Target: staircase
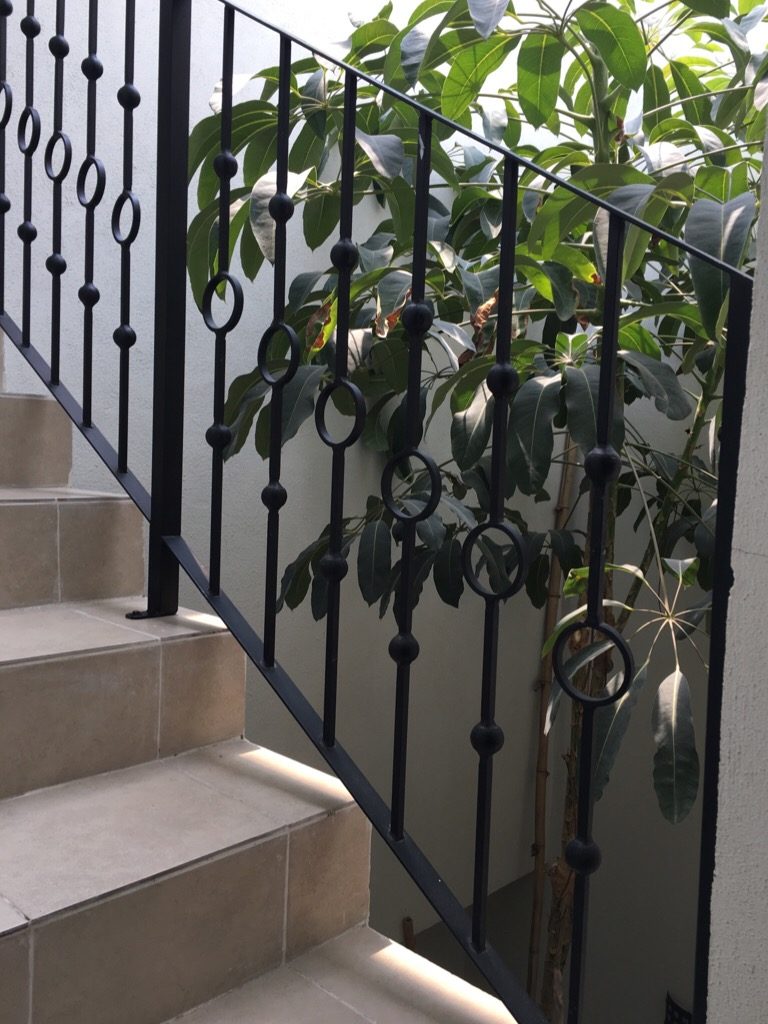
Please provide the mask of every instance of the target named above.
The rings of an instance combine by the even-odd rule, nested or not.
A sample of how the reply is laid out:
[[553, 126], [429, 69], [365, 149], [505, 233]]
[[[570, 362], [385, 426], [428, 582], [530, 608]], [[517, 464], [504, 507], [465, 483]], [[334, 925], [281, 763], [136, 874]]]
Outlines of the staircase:
[[502, 1004], [367, 928], [370, 828], [338, 780], [243, 740], [245, 657], [215, 617], [189, 611], [167, 619], [127, 620], [126, 613], [143, 605], [143, 525], [132, 503], [124, 497], [69, 489], [73, 432], [58, 405], [46, 398], [0, 393], [0, 1024], [155, 1024], [180, 1019], [190, 1024], [510, 1024]]

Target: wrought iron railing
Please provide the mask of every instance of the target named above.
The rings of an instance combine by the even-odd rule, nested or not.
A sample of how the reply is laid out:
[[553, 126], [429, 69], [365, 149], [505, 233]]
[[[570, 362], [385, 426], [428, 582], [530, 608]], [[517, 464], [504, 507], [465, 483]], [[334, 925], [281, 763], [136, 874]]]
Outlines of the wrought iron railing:
[[[99, 2], [88, 0], [88, 51], [81, 65], [87, 84], [87, 153], [76, 177], [76, 196], [84, 211], [82, 361], [81, 402], [61, 380], [61, 279], [69, 268], [62, 254], [62, 195], [72, 178], [72, 145], [64, 129], [64, 63], [68, 56], [64, 0], [58, 0], [49, 44], [54, 82], [53, 118], [44, 152], [44, 167], [53, 189], [52, 251], [44, 262], [51, 276], [49, 362], [34, 343], [32, 266], [36, 251], [33, 169], [44, 131], [35, 102], [42, 27], [35, 14], [35, 0], [28, 0], [19, 26], [25, 40], [24, 105], [18, 115], [17, 144], [24, 161], [22, 200], [6, 196], [6, 135], [14, 115], [14, 91], [7, 75], [7, 42], [13, 8], [10, 0], [0, 0], [0, 88], [5, 102], [0, 118], [0, 326], [149, 521], [148, 616], [171, 615], [178, 608], [179, 570], [183, 569], [340, 779], [519, 1024], [542, 1024], [541, 1012], [486, 940], [493, 763], [504, 737], [494, 718], [500, 605], [525, 581], [525, 550], [518, 532], [504, 519], [504, 466], [509, 402], [519, 384], [510, 356], [513, 309], [511, 290], [500, 287], [496, 360], [486, 379], [494, 404], [489, 519], [469, 533], [462, 552], [465, 582], [486, 602], [479, 720], [470, 737], [478, 763], [473, 907], [469, 915], [407, 832], [405, 803], [411, 666], [420, 653], [411, 615], [416, 523], [432, 514], [440, 498], [441, 476], [431, 456], [421, 449], [420, 389], [422, 344], [433, 318], [425, 291], [428, 205], [433, 125], [440, 124], [496, 154], [503, 160], [503, 213], [499, 245], [502, 282], [514, 279], [519, 173], [527, 169], [608, 213], [609, 230], [596, 446], [584, 460], [591, 487], [588, 601], [585, 617], [562, 632], [554, 648], [554, 671], [561, 686], [583, 709], [576, 836], [567, 849], [567, 861], [576, 875], [568, 1023], [580, 1021], [590, 875], [599, 867], [600, 851], [592, 836], [591, 746], [596, 708], [618, 700], [633, 683], [633, 657], [625, 640], [603, 617], [606, 497], [620, 463], [611, 441], [623, 246], [627, 228], [632, 224], [727, 275], [731, 291], [721, 444], [728, 454], [720, 467], [703, 805], [695, 1021], [705, 1024], [710, 893], [713, 874], [721, 698], [734, 507], [751, 304], [751, 278], [737, 269], [449, 120], [381, 82], [266, 23], [236, 3], [220, 0], [224, 27], [220, 153], [214, 164], [219, 179], [218, 272], [205, 289], [202, 318], [214, 336], [213, 423], [205, 435], [212, 451], [209, 573], [205, 572], [181, 533], [187, 284], [186, 259], [191, 0], [160, 0], [159, 20], [154, 379], [151, 494], [128, 468], [129, 353], [137, 338], [131, 323], [131, 247], [139, 232], [141, 207], [133, 188], [134, 112], [141, 99], [134, 83], [135, 0], [124, 2], [124, 83], [116, 95], [123, 112], [122, 189], [112, 209], [112, 233], [121, 253], [120, 322], [113, 334], [120, 353], [117, 447], [102, 434], [92, 417], [94, 310], [100, 299], [94, 256], [94, 220], [105, 195], [105, 169], [97, 154], [97, 104], [102, 67], [98, 54]], [[411, 295], [402, 317], [409, 345], [405, 447], [385, 468], [382, 480], [383, 503], [402, 525], [402, 569], [395, 636], [388, 647], [397, 672], [391, 799], [387, 804], [336, 739], [338, 651], [341, 638], [340, 594], [347, 567], [343, 546], [342, 515], [346, 453], [362, 434], [366, 413], [364, 398], [347, 373], [351, 277], [358, 258], [352, 232], [356, 88], [361, 80], [418, 112], [418, 148]], [[321, 394], [315, 416], [320, 437], [331, 450], [332, 472], [329, 549], [319, 565], [329, 587], [323, 712], [321, 716], [275, 658], [280, 514], [288, 496], [281, 480], [281, 409], [283, 389], [298, 369], [299, 339], [286, 321], [286, 224], [294, 209], [287, 187], [290, 122], [291, 55], [294, 45], [309, 50], [345, 72], [339, 238], [330, 252], [338, 277], [338, 319], [333, 379]], [[230, 268], [230, 183], [238, 164], [232, 153], [232, 76], [236, 23], [240, 16], [280, 35], [277, 143], [277, 189], [269, 207], [276, 229], [273, 317], [259, 344], [258, 365], [272, 392], [268, 480], [262, 491], [268, 526], [265, 560], [265, 613], [261, 636], [221, 588], [223, 461], [230, 434], [224, 422], [227, 338], [245, 311], [245, 294]], [[611, 640], [624, 671], [621, 686], [609, 695], [591, 696], [578, 689], [564, 667], [569, 636], [585, 628]], [[488, 591], [473, 569], [473, 547], [492, 527], [503, 532], [518, 553], [516, 576], [503, 591]], [[6, 220], [18, 203], [21, 207], [20, 324], [9, 314], [6, 302], [6, 261], [19, 258], [7, 245]], [[422, 463], [429, 490], [416, 514], [401, 505], [392, 491], [397, 464], [408, 457]], [[354, 405], [353, 425], [347, 436], [336, 441], [325, 426], [324, 411], [337, 390], [346, 390]], [[287, 365], [277, 377], [270, 368], [267, 349], [279, 333], [287, 345]], [[223, 286], [231, 291], [231, 311], [222, 323], [214, 318], [213, 299]]]

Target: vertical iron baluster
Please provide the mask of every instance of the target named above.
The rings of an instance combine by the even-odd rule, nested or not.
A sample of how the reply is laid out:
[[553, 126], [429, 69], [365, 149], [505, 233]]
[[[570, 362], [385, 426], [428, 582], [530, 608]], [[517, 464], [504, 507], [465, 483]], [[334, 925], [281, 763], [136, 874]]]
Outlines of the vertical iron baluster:
[[[396, 613], [398, 632], [389, 644], [389, 653], [397, 667], [390, 832], [395, 839], [402, 839], [404, 831], [410, 675], [410, 666], [418, 656], [419, 646], [412, 632], [414, 560], [417, 522], [427, 518], [435, 511], [441, 495], [441, 476], [434, 461], [418, 449], [423, 433], [420, 396], [423, 340], [432, 325], [433, 312], [425, 297], [432, 132], [432, 118], [422, 111], [419, 122], [415, 196], [415, 214], [412, 268], [411, 297], [403, 312], [402, 322], [408, 337], [408, 377], [406, 397], [405, 427], [406, 447], [387, 464], [382, 479], [382, 493], [386, 506], [402, 524], [401, 567]], [[422, 463], [430, 480], [429, 499], [418, 513], [410, 514], [400, 506], [393, 494], [392, 486], [396, 470], [413, 458]]]
[[4, 105], [0, 118], [0, 312], [5, 312], [5, 218], [11, 207], [10, 201], [5, 192], [6, 182], [6, 129], [12, 115], [13, 101], [11, 85], [6, 81], [7, 67], [7, 20], [13, 11], [12, 3], [8, 0], [0, 0], [0, 90]]
[[164, 0], [159, 9], [156, 209], [154, 315], [153, 442], [147, 614], [153, 616], [174, 614], [178, 608], [179, 564], [165, 542], [166, 536], [178, 536], [181, 529], [183, 489], [184, 390], [187, 284], [186, 264], [188, 196], [187, 189], [191, 30], [191, 0]]
[[[238, 163], [231, 151], [232, 135], [232, 95], [235, 10], [226, 5], [224, 13], [222, 72], [221, 149], [213, 164], [220, 183], [218, 227], [218, 272], [207, 285], [203, 300], [203, 314], [207, 326], [215, 335], [213, 423], [206, 433], [206, 439], [212, 450], [209, 590], [213, 595], [220, 592], [224, 451], [231, 438], [231, 433], [224, 423], [226, 352], [226, 336], [239, 323], [243, 307], [243, 295], [239, 282], [229, 273], [230, 257], [230, 214], [231, 180], [237, 172]], [[219, 326], [212, 316], [212, 306], [216, 293], [228, 287], [232, 288], [233, 308], [225, 323]]]
[[[343, 550], [343, 515], [345, 468], [345, 451], [360, 437], [365, 421], [366, 409], [362, 393], [348, 378], [348, 352], [351, 275], [358, 262], [357, 248], [352, 239], [355, 157], [355, 136], [357, 81], [354, 72], [347, 70], [345, 80], [340, 212], [340, 237], [331, 250], [331, 260], [338, 273], [337, 295], [338, 307], [334, 380], [321, 393], [316, 409], [316, 424], [321, 438], [332, 450], [331, 508], [328, 552], [320, 560], [319, 567], [328, 582], [328, 605], [326, 630], [323, 738], [326, 746], [335, 744], [341, 582], [349, 569]], [[325, 425], [325, 409], [333, 394], [345, 390], [355, 405], [355, 424], [345, 438], [335, 441]]]
[[[103, 66], [97, 55], [98, 31], [98, 0], [89, 0], [88, 41], [88, 55], [81, 64], [82, 72], [87, 81], [86, 144], [86, 157], [81, 166], [77, 181], [78, 200], [85, 210], [85, 237], [84, 282], [77, 294], [84, 308], [83, 353], [83, 383], [82, 392], [83, 426], [90, 426], [92, 422], [92, 364], [94, 308], [100, 299], [100, 293], [94, 282], [95, 211], [103, 196], [106, 183], [106, 172], [103, 164], [96, 156], [97, 83], [103, 72]], [[88, 178], [92, 169], [95, 176], [91, 196], [87, 193]]]
[[[131, 247], [139, 232], [141, 213], [139, 200], [133, 190], [134, 111], [142, 99], [134, 83], [135, 43], [135, 0], [126, 0], [125, 15], [125, 52], [124, 83], [117, 92], [117, 99], [123, 110], [123, 189], [114, 206], [111, 225], [113, 237], [121, 249], [120, 322], [113, 334], [113, 339], [119, 350], [118, 451], [118, 472], [126, 472], [128, 463], [129, 374], [130, 350], [136, 340], [136, 334], [130, 323], [131, 297]], [[131, 206], [131, 219], [129, 229], [123, 232], [120, 221], [127, 204]]]
[[[61, 298], [62, 277], [68, 266], [62, 254], [62, 187], [71, 167], [72, 149], [70, 138], [62, 131], [64, 94], [64, 60], [69, 52], [69, 45], [64, 35], [65, 27], [65, 0], [57, 0], [55, 33], [49, 41], [49, 49], [55, 60], [53, 133], [47, 145], [45, 155], [45, 171], [53, 184], [52, 251], [46, 262], [46, 267], [51, 276], [51, 384], [58, 384], [60, 380]], [[57, 148], [60, 152], [60, 165], [56, 168]]]
[[712, 889], [714, 880], [721, 735], [721, 723], [729, 599], [734, 580], [732, 566], [732, 549], [740, 444], [747, 375], [753, 284], [744, 275], [731, 275], [722, 404], [723, 416], [719, 437], [722, 452], [718, 469], [717, 510], [714, 563], [718, 568], [713, 584], [704, 763], [702, 785], [702, 815], [693, 1017], [695, 1024], [705, 1024], [707, 1017]]
[[20, 118], [18, 130], [18, 146], [24, 157], [24, 190], [23, 220], [18, 229], [18, 235], [23, 244], [22, 282], [22, 344], [26, 347], [30, 345], [31, 325], [31, 248], [37, 236], [37, 230], [33, 222], [33, 157], [39, 145], [41, 130], [40, 116], [34, 105], [34, 49], [34, 41], [41, 31], [40, 23], [35, 16], [35, 0], [27, 0], [27, 12], [21, 23], [21, 30], [26, 39], [26, 66], [25, 77], [26, 85], [25, 106]]
[[[500, 603], [521, 588], [525, 575], [524, 549], [519, 532], [504, 521], [504, 499], [506, 471], [507, 424], [510, 399], [518, 387], [519, 377], [510, 362], [517, 223], [518, 167], [513, 158], [507, 157], [504, 164], [502, 223], [500, 239], [500, 265], [496, 351], [497, 361], [488, 374], [487, 385], [494, 401], [492, 435], [490, 495], [490, 513], [488, 522], [472, 530], [465, 541], [462, 553], [464, 575], [470, 587], [485, 599], [481, 708], [481, 719], [471, 731], [471, 743], [479, 757], [473, 890], [472, 939], [477, 950], [485, 949], [493, 782], [493, 757], [504, 744], [504, 733], [495, 720], [499, 617]], [[490, 531], [504, 534], [516, 550], [517, 569], [509, 583], [496, 590], [483, 586], [473, 569], [472, 558], [483, 535]]]
[[[612, 212], [609, 219], [607, 267], [596, 430], [596, 446], [586, 455], [584, 467], [591, 484], [590, 514], [589, 563], [586, 616], [585, 621], [571, 624], [558, 636], [553, 652], [553, 665], [557, 681], [581, 709], [581, 731], [578, 762], [578, 801], [576, 835], [566, 846], [565, 860], [575, 873], [573, 919], [567, 1024], [577, 1024], [580, 1019], [585, 956], [589, 887], [589, 876], [598, 869], [601, 859], [600, 849], [592, 838], [593, 799], [592, 794], [592, 757], [595, 713], [597, 708], [618, 701], [630, 687], [634, 673], [632, 655], [625, 641], [613, 627], [603, 621], [603, 605], [608, 489], [621, 469], [621, 458], [612, 446], [623, 253], [626, 223]], [[614, 691], [596, 695], [578, 690], [568, 674], [564, 661], [567, 645], [574, 633], [582, 631], [593, 636], [597, 632], [610, 641], [623, 662], [623, 678]]]
[[[280, 482], [281, 463], [283, 388], [296, 374], [300, 353], [299, 341], [294, 331], [284, 322], [286, 281], [286, 225], [294, 211], [294, 202], [288, 194], [288, 161], [290, 129], [291, 83], [291, 41], [287, 36], [280, 34], [276, 192], [270, 201], [269, 212], [275, 224], [274, 296], [273, 321], [260, 342], [258, 354], [258, 364], [264, 380], [271, 386], [269, 466], [269, 481], [262, 491], [262, 501], [268, 511], [265, 587], [264, 640], [264, 663], [268, 668], [275, 664], [275, 650], [279, 537], [279, 512], [287, 500], [286, 490]], [[288, 366], [280, 376], [274, 376], [269, 367], [269, 349], [272, 339], [281, 332], [287, 337], [290, 353]]]

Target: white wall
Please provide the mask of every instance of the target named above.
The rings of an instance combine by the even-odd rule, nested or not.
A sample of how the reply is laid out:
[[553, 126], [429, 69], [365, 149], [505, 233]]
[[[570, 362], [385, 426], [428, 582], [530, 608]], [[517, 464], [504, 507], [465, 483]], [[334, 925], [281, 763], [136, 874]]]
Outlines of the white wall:
[[[768, 941], [768, 841], [765, 836], [768, 819], [768, 687], [766, 681], [768, 638], [764, 617], [768, 590], [768, 539], [765, 528], [765, 510], [768, 493], [766, 473], [766, 449], [768, 445], [768, 411], [765, 387], [768, 371], [768, 219], [762, 215], [759, 229], [757, 268], [737, 496], [733, 562], [735, 581], [730, 603], [724, 681], [721, 758], [715, 880], [712, 902], [712, 939], [710, 963], [709, 1020], [741, 1024], [765, 1020], [768, 1003], [768, 974], [764, 968]], [[768, 181], [764, 173], [763, 196]]]

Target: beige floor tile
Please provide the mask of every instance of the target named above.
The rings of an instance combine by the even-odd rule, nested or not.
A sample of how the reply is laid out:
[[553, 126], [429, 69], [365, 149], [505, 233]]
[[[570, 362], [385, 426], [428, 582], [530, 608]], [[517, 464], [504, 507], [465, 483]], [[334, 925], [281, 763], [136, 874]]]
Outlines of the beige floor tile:
[[0, 503], [0, 608], [11, 608], [58, 600], [59, 595], [57, 525], [58, 515], [56, 503], [40, 504], [13, 503]]
[[0, 451], [0, 484], [7, 486], [67, 486], [72, 460], [72, 428], [69, 419], [54, 400], [45, 397], [5, 394], [0, 396], [0, 436], [4, 439]]
[[84, 501], [61, 502], [59, 508], [61, 594], [64, 601], [138, 594], [143, 590], [144, 578], [143, 520], [135, 506], [127, 500], [104, 502]]
[[243, 803], [186, 775], [175, 758], [86, 779], [8, 800], [0, 804], [0, 893], [29, 918], [39, 918], [117, 890], [221, 851], [276, 832], [275, 822], [254, 807], [244, 814]]
[[0, 939], [0, 1019], [3, 1024], [28, 1024], [29, 1016], [28, 1000], [29, 984], [29, 963], [28, 934], [26, 930]]
[[370, 1024], [370, 1019], [362, 1016], [316, 986], [302, 978], [288, 968], [280, 968], [183, 1016], [177, 1024]]
[[250, 810], [258, 810], [277, 827], [337, 810], [351, 803], [351, 798], [343, 786], [336, 778], [261, 747], [255, 747], [247, 741], [234, 741], [192, 751], [176, 759], [178, 767], [198, 782], [214, 789], [224, 796], [238, 801]]
[[291, 969], [359, 1011], [378, 1024], [514, 1024], [513, 1018], [498, 1000], [366, 927], [351, 931], [306, 954], [291, 965]]
[[53, 920], [39, 927], [35, 939], [34, 992], [34, 1022], [42, 1024], [155, 1024], [224, 992], [277, 965], [281, 960], [286, 839], [282, 836], [130, 892], [83, 911]]
[[127, 621], [99, 621], [84, 607], [65, 605], [49, 605], [40, 607], [0, 611], [0, 664], [7, 664], [32, 658], [42, 659], [61, 655], [148, 642], [153, 638], [132, 628]]
[[224, 625], [218, 617], [207, 613], [180, 608], [178, 615], [156, 618], [126, 620], [126, 615], [131, 612], [144, 609], [146, 605], [146, 598], [138, 596], [128, 596], [91, 602], [77, 602], [71, 606], [83, 613], [107, 623], [118, 625], [152, 639], [169, 639], [195, 635], [203, 635], [225, 631]]
[[290, 958], [366, 920], [368, 915], [370, 860], [370, 826], [359, 810], [354, 806], [290, 833], [286, 955]]
[[157, 756], [157, 731], [160, 673], [160, 644], [153, 643], [129, 649], [0, 666], [0, 798], [151, 760]]
[[245, 655], [231, 635], [225, 634], [170, 640], [162, 644], [162, 680], [159, 745], [162, 756], [242, 735], [244, 728], [245, 704]]

